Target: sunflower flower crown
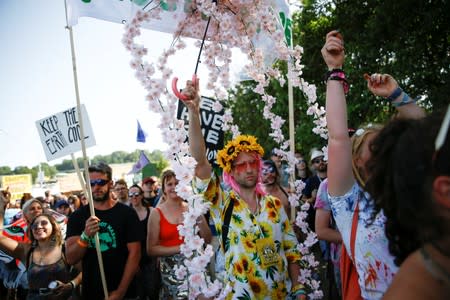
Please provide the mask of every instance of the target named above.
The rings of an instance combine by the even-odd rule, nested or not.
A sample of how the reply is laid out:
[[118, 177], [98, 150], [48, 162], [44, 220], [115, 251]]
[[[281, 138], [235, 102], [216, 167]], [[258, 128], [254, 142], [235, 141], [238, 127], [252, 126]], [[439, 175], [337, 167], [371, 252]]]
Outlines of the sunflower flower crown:
[[242, 152], [256, 152], [262, 156], [264, 155], [264, 151], [262, 147], [257, 143], [256, 137], [249, 135], [239, 135], [233, 140], [229, 141], [226, 145], [222, 150], [218, 151], [217, 158], [217, 164], [226, 172], [230, 174], [233, 160]]

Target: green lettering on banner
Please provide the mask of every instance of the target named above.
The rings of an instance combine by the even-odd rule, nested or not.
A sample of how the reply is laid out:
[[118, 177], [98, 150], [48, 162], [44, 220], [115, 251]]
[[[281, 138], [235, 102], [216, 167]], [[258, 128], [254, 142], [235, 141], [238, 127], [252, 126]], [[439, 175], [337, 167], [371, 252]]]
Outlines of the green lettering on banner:
[[133, 3], [139, 6], [145, 6], [143, 5], [147, 4], [148, 0], [132, 0]]
[[183, 7], [184, 13], [186, 13], [187, 14], [192, 12], [192, 6], [191, 8], [192, 0], [185, 0], [184, 3], [184, 9]]
[[161, 8], [165, 11], [176, 11], [177, 9], [176, 3], [172, 3], [170, 4], [166, 2], [163, 0], [161, 0], [160, 3]]
[[286, 17], [285, 13], [284, 12], [280, 12], [280, 16], [283, 28], [284, 28], [284, 32], [286, 40], [287, 43], [289, 47], [292, 46], [292, 39], [291, 41], [292, 33], [292, 20]]

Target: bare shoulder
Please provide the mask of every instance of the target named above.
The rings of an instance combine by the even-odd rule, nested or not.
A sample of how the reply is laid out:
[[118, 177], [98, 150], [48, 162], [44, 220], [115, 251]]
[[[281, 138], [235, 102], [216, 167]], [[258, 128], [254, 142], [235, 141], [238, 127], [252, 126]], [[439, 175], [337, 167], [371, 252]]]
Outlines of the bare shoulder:
[[437, 299], [443, 299], [447, 298], [442, 294], [442, 286], [430, 273], [425, 266], [424, 260], [419, 250], [416, 250], [404, 261], [394, 278], [392, 283], [384, 295], [383, 300], [406, 299], [411, 300], [428, 299], [426, 300]]
[[158, 211], [160, 208], [159, 209], [153, 208], [150, 211], [149, 222], [153, 221], [151, 220], [159, 221], [160, 217], [160, 212]]

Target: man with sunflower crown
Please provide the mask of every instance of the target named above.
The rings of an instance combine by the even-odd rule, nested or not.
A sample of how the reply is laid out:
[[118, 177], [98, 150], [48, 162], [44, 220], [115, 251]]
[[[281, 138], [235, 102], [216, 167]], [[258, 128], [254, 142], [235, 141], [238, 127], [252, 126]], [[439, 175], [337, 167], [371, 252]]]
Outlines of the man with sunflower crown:
[[225, 258], [225, 269], [224, 284], [231, 286], [231, 291], [225, 299], [290, 299], [304, 299], [303, 285], [299, 283], [300, 268], [298, 263], [300, 259], [300, 254], [296, 248], [297, 240], [280, 200], [264, 193], [261, 184], [261, 158], [265, 152], [257, 142], [255, 137], [248, 135], [241, 135], [228, 142], [224, 149], [218, 152], [217, 161], [219, 165], [223, 170], [223, 180], [231, 189], [224, 191], [220, 183], [220, 179], [212, 172], [212, 168], [207, 159], [204, 139], [201, 131], [199, 110], [200, 98], [198, 91], [198, 80], [195, 85], [189, 80], [183, 94], [189, 99], [184, 101], [189, 110], [189, 140], [191, 155], [197, 160], [196, 175], [193, 186], [197, 192], [203, 194], [205, 201], [211, 202], [210, 212], [218, 233]]

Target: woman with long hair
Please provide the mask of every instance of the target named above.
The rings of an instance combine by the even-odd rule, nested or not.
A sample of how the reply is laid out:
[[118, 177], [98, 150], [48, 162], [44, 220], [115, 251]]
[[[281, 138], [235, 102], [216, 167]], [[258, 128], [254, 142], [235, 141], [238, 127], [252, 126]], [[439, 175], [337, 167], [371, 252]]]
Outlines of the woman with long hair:
[[[31, 243], [19, 242], [7, 237], [0, 235], [0, 249], [9, 255], [20, 260], [27, 268], [27, 274], [29, 286], [29, 291], [27, 296], [27, 300], [42, 299], [56, 300], [69, 299], [74, 289], [78, 286], [81, 281], [81, 276], [73, 277], [70, 271], [70, 266], [66, 263], [62, 245], [63, 241], [62, 235], [59, 227], [54, 218], [49, 214], [44, 213], [35, 217], [30, 223], [28, 227], [28, 233]], [[4, 202], [0, 199], [0, 228], [3, 229]]]
[[[329, 71], [327, 72], [326, 111], [327, 124], [329, 132], [328, 147], [328, 192], [333, 213], [338, 228], [341, 234], [347, 255], [341, 257], [349, 257], [357, 275], [354, 282], [347, 281], [345, 272], [340, 272], [343, 276], [343, 298], [350, 299], [346, 292], [361, 294], [351, 299], [380, 299], [390, 284], [397, 270], [393, 257], [389, 252], [387, 239], [385, 233], [385, 217], [382, 211], [376, 212], [371, 195], [365, 191], [365, 183], [370, 176], [366, 163], [371, 156], [370, 145], [378, 132], [369, 127], [354, 134], [361, 140], [359, 146], [353, 145], [348, 135], [347, 112], [347, 107], [345, 94], [349, 87], [342, 68], [345, 56], [343, 36], [337, 31], [333, 31], [327, 34], [325, 45], [322, 49], [322, 55]], [[385, 74], [373, 74], [365, 76], [370, 91], [377, 96], [386, 97], [396, 108], [398, 112], [398, 117], [415, 118], [422, 118], [426, 113], [400, 88], [392, 76]]]
[[307, 179], [312, 176], [312, 173], [308, 166], [307, 162], [304, 157], [301, 153], [296, 152], [295, 155], [296, 160], [297, 158], [297, 162], [295, 165], [295, 176], [296, 180], [300, 180], [305, 183]]
[[263, 188], [264, 192], [277, 198], [281, 200], [282, 203], [287, 215], [290, 215], [290, 209], [289, 196], [286, 190], [281, 186], [280, 181], [281, 180], [280, 176], [279, 171], [275, 163], [271, 160], [265, 160], [262, 167], [261, 174], [261, 180], [263, 184]]
[[[396, 120], [389, 123], [372, 142], [372, 156], [367, 165], [371, 175], [367, 183], [367, 189], [375, 199], [375, 211], [383, 211], [386, 217], [386, 235], [389, 241], [389, 250], [395, 257], [395, 261], [400, 268], [383, 299], [447, 299], [450, 294], [450, 135], [448, 129], [450, 121], [450, 106], [447, 113], [448, 123], [442, 121], [442, 113], [435, 113], [422, 120]], [[379, 162], [390, 162], [385, 164]]]
[[138, 292], [140, 299], [147, 299], [153, 300], [158, 299], [161, 278], [159, 270], [157, 266], [157, 258], [148, 255], [146, 242], [148, 234], [148, 222], [151, 211], [155, 208], [143, 206], [144, 193], [143, 189], [138, 184], [134, 184], [128, 188], [128, 198], [132, 206], [137, 214], [142, 228], [145, 235], [145, 239], [141, 241], [141, 252], [140, 269], [136, 275], [137, 278]]
[[[148, 223], [147, 246], [148, 255], [160, 257], [160, 268], [162, 280], [162, 284], [160, 294], [160, 299], [188, 299], [187, 291], [181, 291], [177, 288], [184, 283], [176, 278], [174, 266], [182, 263], [183, 257], [180, 253], [180, 247], [183, 241], [178, 232], [177, 226], [183, 223], [183, 213], [188, 210], [188, 203], [176, 194], [176, 187], [178, 183], [175, 173], [171, 170], [165, 170], [161, 177], [163, 198], [155, 209], [152, 209]], [[208, 244], [211, 240], [211, 232], [204, 216], [198, 220], [199, 232], [200, 235]]]

